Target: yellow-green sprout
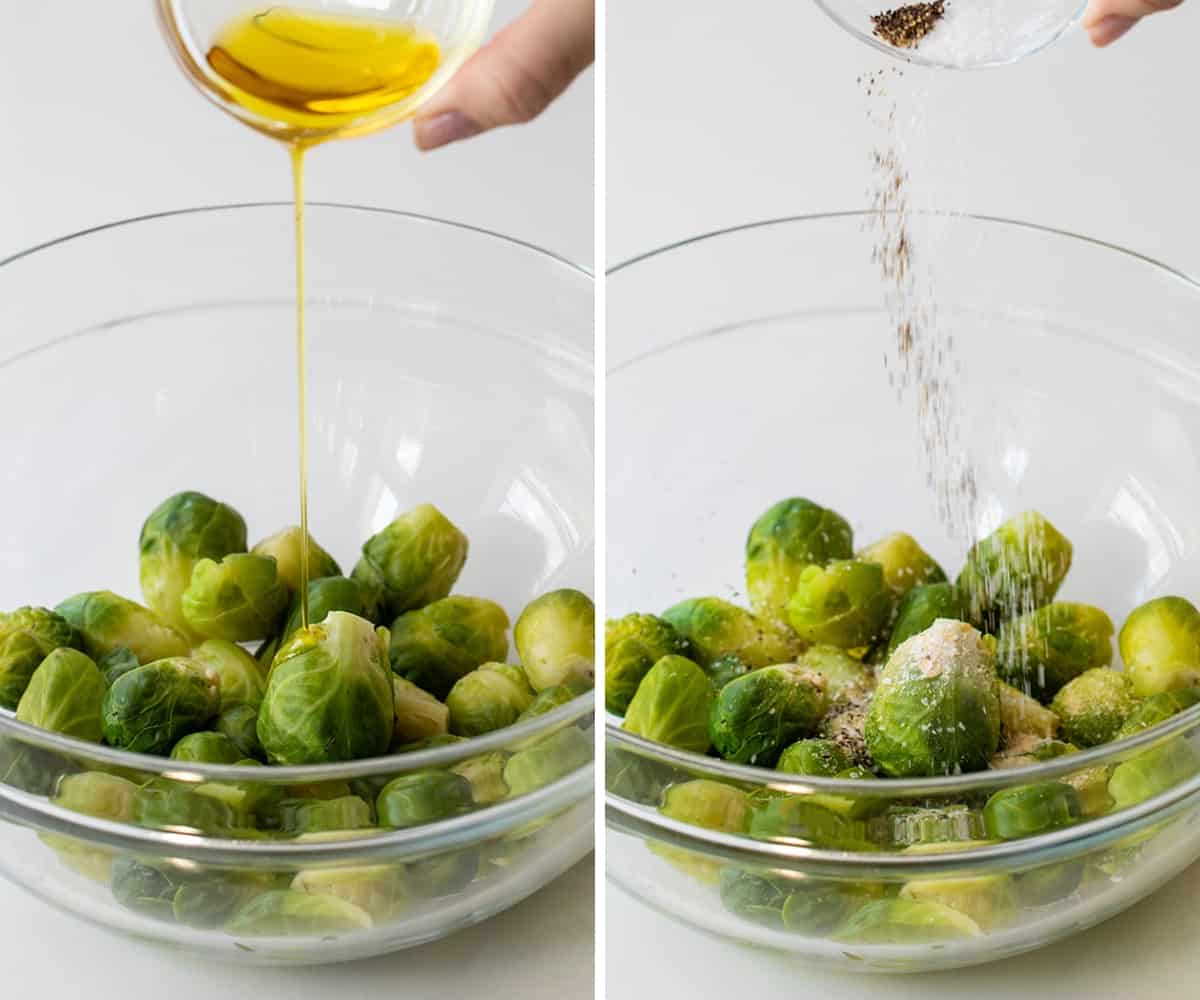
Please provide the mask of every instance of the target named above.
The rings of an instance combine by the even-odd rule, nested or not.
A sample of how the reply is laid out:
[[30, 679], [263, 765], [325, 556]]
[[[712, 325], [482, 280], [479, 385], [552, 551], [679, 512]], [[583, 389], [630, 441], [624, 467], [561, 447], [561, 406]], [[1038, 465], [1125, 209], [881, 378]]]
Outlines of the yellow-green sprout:
[[170, 625], [151, 610], [109, 591], [95, 591], [78, 594], [57, 605], [55, 611], [81, 633], [83, 650], [96, 661], [123, 647], [133, 653], [141, 664], [146, 664], [161, 659], [188, 655], [189, 642], [185, 635]]
[[708, 779], [697, 779], [669, 786], [664, 793], [660, 809], [663, 815], [678, 821], [710, 829], [733, 833], [746, 832], [751, 814], [750, 800], [745, 792], [730, 785]]
[[885, 582], [898, 602], [917, 587], [947, 582], [946, 574], [934, 559], [926, 553], [912, 536], [902, 532], [888, 535], [858, 551], [856, 558], [863, 561], [877, 564], [882, 568]]
[[1061, 722], [1053, 712], [1010, 684], [1000, 681], [998, 687], [1000, 707], [1001, 741], [1005, 747], [1011, 747], [1018, 738], [1028, 736], [1044, 739], [1054, 738], [1057, 734]]
[[1015, 618], [1001, 625], [997, 634], [997, 665], [1000, 676], [1014, 686], [1031, 693], [1042, 702], [1048, 702], [1066, 684], [1089, 669], [1110, 666], [1114, 627], [1108, 615], [1101, 609], [1081, 604], [1056, 602]]
[[374, 924], [371, 916], [361, 908], [331, 893], [313, 893], [291, 889], [269, 891], [252, 899], [236, 912], [225, 928], [227, 933], [235, 937], [271, 936], [275, 937], [326, 934], [370, 928]]
[[795, 633], [806, 642], [837, 646], [844, 649], [866, 649], [885, 636], [894, 606], [892, 593], [886, 585], [882, 568], [878, 564], [859, 560], [833, 560], [826, 567], [810, 566], [800, 574], [795, 591], [788, 604], [788, 619]]
[[576, 677], [595, 678], [595, 608], [590, 598], [578, 590], [560, 589], [540, 596], [525, 607], [514, 626], [514, 644], [526, 675], [536, 693]]
[[1178, 597], [1162, 597], [1141, 605], [1130, 614], [1120, 632], [1119, 647], [1134, 693], [1143, 698], [1171, 690], [1200, 686], [1200, 611], [1186, 599]]
[[389, 920], [403, 910], [406, 904], [403, 868], [397, 864], [382, 864], [343, 868], [320, 868], [300, 871], [291, 882], [292, 891], [315, 895], [331, 896], [357, 907], [377, 921]]
[[973, 919], [960, 911], [937, 901], [894, 898], [871, 900], [849, 917], [834, 935], [834, 940], [847, 944], [922, 944], [982, 936], [983, 931]]
[[643, 680], [629, 706], [623, 724], [624, 730], [654, 741], [698, 753], [705, 753], [710, 747], [709, 716], [713, 696], [708, 678], [694, 662], [679, 656], [666, 656], [659, 660]]
[[265, 695], [266, 684], [261, 666], [245, 650], [233, 643], [222, 639], [208, 639], [193, 649], [189, 657], [209, 670], [217, 676], [220, 695], [220, 713], [224, 713], [241, 705], [247, 705], [256, 710], [261, 704]]
[[605, 702], [607, 710], [618, 715], [623, 715], [644, 677], [659, 659], [669, 655], [688, 655], [689, 643], [670, 623], [654, 615], [634, 613], [607, 622], [605, 632]]
[[1058, 692], [1051, 704], [1051, 710], [1060, 718], [1063, 737], [1083, 749], [1111, 741], [1125, 722], [1134, 713], [1138, 703], [1127, 675], [1102, 667], [1089, 670], [1072, 680]]
[[702, 597], [683, 601], [668, 609], [661, 616], [688, 642], [694, 662], [706, 666], [725, 656], [736, 655], [752, 669], [793, 660], [803, 647], [789, 628], [758, 617], [743, 609], [716, 597]]
[[219, 562], [203, 558], [196, 562], [190, 583], [181, 598], [182, 613], [192, 634], [236, 642], [244, 642], [269, 638], [279, 629], [286, 614], [289, 599], [287, 590], [278, 579], [276, 564], [272, 558], [246, 553], [228, 555]]
[[59, 648], [83, 649], [83, 639], [77, 630], [65, 619], [55, 612], [40, 607], [23, 607], [0, 616], [0, 708], [15, 709], [35, 670], [50, 653]]
[[104, 735], [101, 720], [102, 709], [107, 689], [99, 669], [87, 655], [77, 650], [61, 647], [48, 655], [34, 673], [16, 711], [16, 718], [22, 722], [89, 742], [100, 743]]
[[449, 708], [432, 695], [402, 677], [393, 675], [394, 745], [399, 746], [414, 743], [449, 732]]
[[486, 663], [461, 678], [454, 686], [447, 697], [450, 730], [453, 734], [467, 737], [478, 736], [513, 724], [532, 703], [535, 695], [521, 667], [502, 663]]
[[783, 664], [755, 670], [731, 681], [720, 691], [711, 709], [709, 725], [710, 742], [722, 758], [735, 762], [771, 768], [784, 747], [802, 737], [812, 734], [826, 707], [826, 697], [823, 687], [794, 664]]
[[[302, 540], [303, 531], [297, 526], [290, 526], [256, 543], [251, 550], [252, 554], [273, 558], [277, 566], [278, 579], [293, 598], [300, 593]], [[308, 534], [308, 582], [324, 578], [341, 576], [341, 570], [332, 556]]]

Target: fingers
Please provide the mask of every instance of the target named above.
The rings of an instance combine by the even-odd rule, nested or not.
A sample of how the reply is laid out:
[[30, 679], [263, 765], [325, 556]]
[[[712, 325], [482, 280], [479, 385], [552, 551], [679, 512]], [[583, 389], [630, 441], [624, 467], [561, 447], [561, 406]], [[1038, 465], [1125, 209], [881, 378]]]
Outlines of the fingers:
[[1099, 47], [1107, 46], [1124, 35], [1143, 17], [1177, 7], [1182, 0], [1092, 0], [1085, 13], [1081, 23], [1093, 44]]
[[523, 16], [498, 33], [494, 39], [471, 58], [421, 112], [414, 124], [414, 140], [421, 150], [433, 149], [498, 127], [526, 122], [538, 116], [594, 59], [594, 0], [535, 0]]

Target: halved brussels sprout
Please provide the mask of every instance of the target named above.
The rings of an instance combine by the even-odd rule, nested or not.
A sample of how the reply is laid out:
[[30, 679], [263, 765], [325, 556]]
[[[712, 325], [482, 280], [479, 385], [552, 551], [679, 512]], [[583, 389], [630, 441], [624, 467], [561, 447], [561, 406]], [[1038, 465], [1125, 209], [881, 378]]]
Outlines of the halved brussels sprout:
[[465, 813], [474, 808], [471, 785], [468, 779], [451, 771], [430, 770], [410, 773], [393, 779], [380, 791], [375, 805], [380, 825], [393, 828], [407, 828], [423, 825]]
[[983, 770], [999, 745], [1001, 715], [992, 650], [978, 631], [966, 623], [940, 619], [924, 632], [902, 643], [881, 672], [866, 723], [865, 740], [874, 762], [885, 774], [895, 777], [931, 776]]
[[15, 710], [34, 673], [46, 657], [59, 648], [83, 649], [82, 637], [74, 627], [58, 614], [43, 608], [24, 607], [0, 616], [0, 708]]
[[1002, 789], [991, 796], [984, 807], [984, 820], [989, 836], [1003, 840], [1012, 840], [1033, 836], [1072, 825], [1082, 818], [1083, 812], [1077, 790], [1072, 786], [1061, 781], [1047, 781]]
[[89, 657], [75, 649], [60, 647], [49, 654], [34, 673], [17, 707], [16, 716], [19, 721], [89, 742], [100, 743], [104, 735], [101, 720], [101, 712], [107, 689], [99, 669]]
[[291, 889], [269, 891], [256, 897], [239, 909], [226, 926], [226, 932], [236, 937], [267, 936], [300, 936], [366, 929], [374, 925], [371, 916], [361, 908], [331, 893], [312, 893]]
[[390, 919], [403, 910], [406, 904], [403, 867], [393, 864], [382, 864], [347, 868], [323, 868], [300, 871], [291, 882], [291, 890], [312, 895], [328, 895], [353, 905], [378, 921]]
[[709, 717], [713, 694], [707, 677], [695, 663], [682, 656], [664, 656], [646, 675], [629, 705], [623, 724], [624, 730], [654, 741], [698, 753], [706, 753], [710, 746]]
[[278, 579], [276, 566], [272, 558], [246, 553], [234, 553], [218, 562], [203, 558], [196, 562], [190, 583], [180, 600], [182, 614], [192, 634], [238, 642], [264, 639], [274, 634], [282, 624], [288, 605], [288, 592]]
[[1001, 744], [1010, 748], [1019, 737], [1032, 736], [1041, 739], [1051, 739], [1057, 735], [1060, 723], [1056, 714], [1008, 683], [1000, 681], [997, 688], [999, 697], [1001, 734]]
[[511, 798], [523, 795], [549, 784], [586, 765], [593, 757], [592, 738], [574, 725], [554, 732], [536, 743], [513, 754], [505, 764], [503, 779], [509, 788]]
[[52, 799], [55, 804], [72, 811], [99, 818], [126, 823], [134, 819], [138, 786], [127, 779], [103, 772], [86, 772], [63, 776]]
[[882, 567], [885, 582], [898, 602], [916, 588], [931, 584], [946, 583], [947, 579], [945, 572], [931, 556], [925, 552], [913, 537], [902, 531], [888, 535], [857, 552], [856, 558], [862, 561], [876, 563]]
[[1001, 625], [997, 635], [997, 666], [1000, 676], [1014, 686], [1035, 696], [1039, 701], [1047, 702], [1066, 684], [1089, 669], [1109, 666], [1112, 659], [1113, 624], [1106, 613], [1098, 608], [1080, 604], [1056, 602], [1010, 620]]
[[866, 649], [884, 636], [894, 608], [893, 595], [886, 585], [882, 569], [878, 564], [859, 560], [833, 560], [826, 567], [810, 566], [799, 575], [796, 589], [787, 606], [788, 619], [793, 629], [802, 640], [812, 643], [837, 646], [844, 649]]
[[239, 751], [241, 758], [265, 760], [265, 753], [258, 739], [257, 732], [258, 711], [245, 703], [220, 714], [215, 724], [215, 730], [232, 741]]
[[446, 703], [450, 719], [449, 728], [453, 734], [467, 737], [479, 736], [513, 724], [533, 702], [535, 695], [521, 667], [502, 663], [485, 663], [457, 681], [447, 697]]
[[524, 671], [534, 691], [539, 692], [576, 677], [595, 679], [595, 609], [591, 598], [576, 589], [561, 589], [540, 596], [525, 607], [514, 626], [513, 640]]
[[387, 629], [376, 629], [369, 621], [345, 612], [331, 612], [323, 622], [297, 632], [278, 652], [269, 677], [265, 698], [259, 712], [257, 733], [271, 763], [291, 765], [346, 761], [381, 755], [387, 751], [394, 731], [394, 692], [387, 658]]
[[1065, 738], [1077, 746], [1085, 748], [1112, 741], [1125, 722], [1137, 708], [1137, 701], [1127, 676], [1103, 667], [1089, 670], [1072, 680], [1060, 690], [1051, 703], [1051, 710], [1061, 719], [1061, 731]]
[[503, 751], [494, 751], [467, 759], [452, 767], [451, 771], [467, 779], [470, 784], [473, 802], [479, 805], [488, 805], [506, 798], [510, 792], [503, 776], [505, 767], [510, 755]]
[[[289, 526], [255, 544], [251, 550], [252, 554], [272, 558], [276, 561], [278, 579], [293, 599], [300, 593], [301, 579], [301, 558], [304, 534], [299, 526]], [[341, 576], [341, 570], [334, 559], [309, 533], [308, 538], [308, 583], [324, 578]], [[357, 609], [354, 613], [360, 613], [362, 609]]]
[[134, 819], [139, 826], [176, 832], [187, 832], [229, 836], [250, 826], [249, 817], [217, 796], [202, 794], [200, 786], [157, 778], [139, 788], [134, 805]]
[[810, 648], [800, 655], [796, 662], [800, 671], [825, 691], [828, 703], [834, 705], [859, 700], [867, 696], [874, 689], [875, 679], [873, 671], [860, 660], [852, 656], [842, 649], [834, 646], [818, 645]]
[[[246, 524], [240, 514], [231, 507], [197, 492], [189, 491], [169, 497], [151, 513], [142, 527], [139, 545], [141, 588], [147, 605], [168, 624], [188, 635], [190, 626], [182, 611], [181, 598], [191, 583], [194, 566], [202, 559], [219, 560], [230, 554], [247, 552]], [[138, 655], [144, 661], [182, 653], [157, 651], [152, 655]]]
[[747, 830], [751, 813], [750, 800], [745, 792], [728, 784], [708, 779], [697, 779], [670, 786], [665, 790], [659, 812], [669, 818], [696, 826], [733, 833], [741, 833]]
[[847, 944], [907, 944], [936, 942], [981, 936], [983, 932], [979, 925], [967, 915], [958, 910], [936, 901], [895, 898], [886, 898], [870, 901], [848, 918], [835, 934], [833, 940]]
[[950, 583], [935, 583], [917, 587], [909, 592], [900, 603], [895, 616], [895, 621], [886, 650], [886, 656], [890, 657], [902, 642], [926, 630], [938, 619], [961, 620], [964, 616], [963, 604], [958, 590]]
[[1126, 720], [1116, 734], [1115, 739], [1123, 739], [1153, 727], [1200, 703], [1200, 688], [1182, 688], [1163, 692], [1146, 698]]
[[143, 665], [161, 659], [188, 655], [189, 640], [151, 610], [109, 591], [97, 591], [78, 594], [59, 604], [55, 610], [82, 634], [83, 650], [96, 661], [122, 647], [130, 650]]
[[657, 661], [668, 655], [688, 655], [689, 644], [670, 623], [654, 615], [634, 613], [619, 619], [611, 619], [606, 623], [605, 638], [605, 702], [607, 710], [618, 715], [623, 715], [642, 680]]
[[[1017, 913], [1018, 900], [1013, 878], [1006, 874], [978, 874], [949, 877], [924, 877], [907, 881], [899, 892], [899, 899], [942, 904], [966, 915], [982, 929], [990, 930], [1010, 922]], [[906, 849], [905, 854], [928, 855], [968, 849], [973, 845], [969, 843], [939, 843], [915, 845]]]
[[193, 649], [189, 658], [211, 671], [217, 677], [220, 696], [220, 712], [224, 713], [241, 705], [247, 705], [257, 711], [265, 696], [266, 684], [262, 670], [258, 662], [239, 646], [224, 639], [209, 639]]
[[1200, 612], [1188, 601], [1179, 597], [1164, 597], [1150, 601], [1131, 612], [1120, 632], [1119, 647], [1134, 693], [1139, 697], [1147, 697], [1170, 690], [1200, 686]]
[[811, 565], [822, 566], [834, 559], [849, 559], [852, 554], [852, 531], [849, 524], [837, 513], [803, 498], [789, 498], [773, 505], [757, 519], [750, 529], [745, 548], [747, 593], [755, 613], [766, 619], [787, 622], [787, 604], [796, 589], [801, 573]]
[[455, 595], [398, 616], [391, 628], [389, 655], [392, 671], [440, 698], [445, 698], [456, 682], [483, 663], [503, 661], [508, 653], [508, 617], [499, 605], [487, 599]]
[[406, 745], [448, 732], [450, 715], [448, 707], [432, 695], [400, 676], [392, 675], [394, 728], [393, 744]]
[[238, 746], [228, 737], [220, 733], [206, 731], [192, 733], [179, 740], [172, 749], [170, 755], [171, 759], [186, 762], [233, 765], [247, 757]]
[[1187, 738], [1179, 737], [1168, 741], [1118, 765], [1113, 771], [1108, 783], [1108, 791], [1118, 809], [1126, 808], [1148, 800], [1187, 780], [1200, 771], [1200, 754]]
[[124, 674], [105, 693], [102, 705], [103, 736], [110, 745], [135, 752], [164, 755], [185, 735], [201, 730], [217, 714], [219, 707], [219, 690], [216, 676], [187, 658], [175, 657], [155, 661]]
[[855, 760], [834, 740], [815, 738], [807, 738], [798, 741], [785, 749], [776, 762], [775, 768], [782, 772], [800, 775], [832, 777], [852, 767]]
[[707, 665], [725, 656], [736, 655], [752, 669], [792, 660], [801, 651], [801, 644], [787, 627], [758, 617], [741, 608], [715, 597], [701, 597], [684, 601], [668, 609], [661, 615], [689, 644], [692, 659], [698, 664]]
[[711, 708], [708, 737], [716, 751], [726, 760], [772, 767], [783, 748], [797, 739], [812, 734], [826, 707], [825, 691], [793, 663], [761, 668], [732, 681], [721, 690]]

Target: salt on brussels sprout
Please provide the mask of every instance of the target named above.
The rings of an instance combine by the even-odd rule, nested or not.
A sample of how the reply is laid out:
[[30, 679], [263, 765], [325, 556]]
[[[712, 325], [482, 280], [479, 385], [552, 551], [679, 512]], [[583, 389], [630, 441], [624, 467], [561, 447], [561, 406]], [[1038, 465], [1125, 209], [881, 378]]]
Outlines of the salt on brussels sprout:
[[170, 758], [181, 762], [232, 765], [248, 756], [228, 737], [218, 732], [204, 731], [189, 734], [177, 742], [171, 750]]
[[1111, 741], [1138, 705], [1127, 675], [1101, 667], [1089, 670], [1073, 679], [1060, 690], [1051, 703], [1051, 710], [1060, 718], [1063, 737], [1083, 749]]
[[510, 755], [502, 751], [495, 751], [467, 759], [452, 767], [451, 771], [467, 779], [471, 787], [472, 799], [476, 805], [489, 805], [506, 798], [510, 791], [502, 775]]
[[[309, 581], [308, 589], [308, 611], [310, 623], [323, 621], [331, 611], [343, 611], [375, 621], [367, 608], [367, 601], [360, 584], [355, 580], [341, 576], [329, 576]], [[298, 597], [294, 597], [290, 605], [288, 615], [283, 627], [275, 641], [265, 644], [256, 657], [268, 669], [280, 645], [288, 640], [302, 625], [302, 608]]]
[[926, 553], [912, 536], [902, 532], [888, 535], [857, 552], [856, 559], [877, 564], [882, 568], [885, 583], [898, 602], [914, 589], [922, 586], [947, 582], [947, 575], [934, 559]]
[[1032, 736], [1041, 739], [1051, 739], [1057, 735], [1060, 721], [1054, 712], [1044, 707], [1036, 700], [1004, 681], [1000, 681], [997, 688], [1000, 708], [1001, 743], [1006, 747], [1011, 747], [1015, 740], [1024, 736]]
[[394, 828], [410, 828], [457, 816], [471, 810], [474, 806], [470, 780], [451, 771], [427, 770], [402, 775], [389, 782], [380, 792], [376, 801], [376, 809], [380, 826]]
[[237, 747], [241, 758], [264, 760], [265, 754], [257, 735], [258, 710], [246, 704], [242, 704], [220, 714], [215, 724], [215, 730], [230, 740]]
[[1057, 602], [1002, 623], [997, 634], [997, 668], [1000, 676], [1014, 686], [1032, 694], [1040, 701], [1047, 702], [1071, 680], [1090, 669], [1109, 666], [1112, 659], [1113, 625], [1107, 614], [1098, 608], [1075, 603]]
[[265, 695], [266, 685], [260, 665], [245, 650], [231, 642], [221, 639], [209, 639], [194, 648], [189, 657], [217, 676], [220, 696], [220, 712], [224, 713], [241, 705], [247, 705], [256, 710], [261, 704]]
[[[903, 885], [897, 898], [904, 900], [939, 903], [966, 915], [984, 930], [991, 930], [1010, 922], [1016, 914], [1018, 902], [1014, 880], [1008, 874], [979, 874], [948, 877], [924, 877], [910, 880]], [[903, 852], [907, 855], [929, 855], [969, 849], [977, 844], [970, 843], [937, 843], [913, 845]]]
[[844, 649], [866, 649], [884, 636], [894, 608], [893, 595], [886, 585], [882, 569], [878, 564], [859, 560], [833, 560], [824, 567], [810, 566], [800, 574], [795, 591], [787, 605], [788, 620], [796, 634], [805, 642], [837, 646]]
[[641, 681], [657, 661], [668, 655], [689, 655], [689, 644], [670, 623], [654, 615], [634, 613], [607, 622], [605, 632], [605, 702], [607, 710], [618, 715], [624, 715]]
[[56, 611], [81, 633], [84, 651], [96, 661], [122, 647], [128, 649], [144, 664], [171, 657], [186, 656], [189, 650], [188, 639], [151, 610], [109, 591], [97, 591], [78, 594], [57, 605]]
[[485, 663], [457, 681], [447, 696], [446, 705], [449, 712], [449, 729], [456, 735], [467, 737], [479, 736], [512, 725], [533, 702], [535, 695], [521, 667], [502, 663]]
[[422, 504], [401, 515], [364, 544], [361, 557], [351, 576], [361, 584], [369, 597], [375, 597], [379, 613], [390, 619], [443, 598], [449, 594], [463, 567], [468, 553], [468, 538], [431, 504]]
[[1200, 754], [1187, 738], [1178, 736], [1116, 766], [1108, 782], [1108, 790], [1117, 809], [1127, 808], [1148, 800], [1191, 778], [1200, 770]]
[[861, 699], [870, 693], [876, 681], [871, 669], [839, 647], [826, 645], [816, 645], [801, 654], [796, 661], [800, 671], [825, 691], [829, 705], [835, 705]]
[[722, 657], [734, 654], [753, 669], [793, 660], [802, 646], [789, 629], [772, 621], [757, 617], [744, 609], [715, 597], [702, 597], [683, 601], [666, 610], [661, 617], [688, 642], [691, 654], [688, 658], [701, 665], [710, 664]]
[[1124, 739], [1151, 728], [1200, 703], [1200, 688], [1182, 688], [1159, 693], [1146, 698], [1126, 720], [1116, 734], [1115, 739]]
[[101, 710], [107, 690], [103, 678], [94, 662], [85, 654], [75, 649], [60, 647], [49, 654], [34, 673], [17, 707], [16, 716], [19, 721], [89, 742], [100, 743], [104, 735], [101, 720]]
[[926, 630], [938, 619], [961, 620], [964, 616], [962, 600], [956, 587], [948, 583], [934, 583], [917, 587], [908, 593], [900, 602], [895, 615], [895, 620], [886, 650], [886, 656], [890, 657], [902, 642]]
[[865, 739], [865, 731], [869, 702], [865, 701], [852, 701], [835, 706], [818, 724], [818, 735], [838, 743], [852, 758], [856, 763], [862, 765], [871, 764], [870, 754]]
[[75, 628], [57, 613], [38, 607], [23, 607], [0, 616], [0, 708], [15, 710], [35, 671], [46, 657], [59, 648], [83, 649], [82, 637]]
[[[142, 527], [139, 544], [140, 561], [139, 573], [142, 592], [148, 606], [167, 623], [187, 635], [190, 627], [182, 611], [181, 598], [190, 585], [195, 564], [203, 559], [220, 560], [229, 554], [246, 552], [246, 525], [240, 514], [231, 507], [197, 492], [189, 491], [169, 497], [150, 514]], [[151, 655], [138, 655], [144, 661], [182, 653], [158, 651]]]
[[370, 913], [332, 893], [315, 893], [288, 889], [270, 891], [255, 897], [238, 910], [225, 927], [227, 933], [236, 937], [275, 936], [301, 936], [368, 929], [374, 925]]
[[755, 613], [765, 619], [780, 622], [787, 622], [786, 606], [797, 586], [801, 572], [811, 565], [822, 566], [835, 559], [849, 559], [852, 554], [853, 541], [851, 527], [838, 513], [803, 498], [789, 498], [774, 504], [755, 521], [750, 530], [745, 547], [747, 593]]
[[445, 698], [456, 682], [483, 663], [503, 661], [508, 653], [508, 617], [499, 605], [487, 599], [455, 595], [436, 601], [422, 608], [400, 615], [392, 625], [389, 652], [391, 668], [396, 674], [409, 680], [440, 698]]
[[708, 779], [697, 779], [669, 786], [664, 792], [659, 811], [666, 817], [688, 824], [731, 833], [746, 832], [751, 814], [749, 798], [745, 792], [728, 784]]
[[135, 752], [166, 755], [179, 739], [191, 732], [199, 731], [216, 715], [219, 707], [219, 694], [216, 676], [187, 658], [174, 657], [155, 661], [124, 674], [108, 689], [103, 698], [101, 718], [104, 738], [110, 745]]
[[347, 794], [339, 797], [329, 798], [286, 798], [280, 801], [269, 810], [268, 822], [270, 826], [290, 835], [308, 834], [321, 832], [365, 829], [374, 826], [371, 805], [359, 796]]
[[890, 658], [880, 675], [863, 733], [873, 761], [882, 772], [893, 777], [931, 776], [983, 770], [999, 745], [1001, 716], [993, 654], [980, 633], [966, 623], [940, 619], [924, 632], [905, 641]]
[[135, 804], [139, 786], [124, 778], [103, 772], [84, 772], [79, 774], [67, 775], [62, 778], [52, 800], [57, 805], [75, 812], [117, 822], [131, 822], [135, 815]]
[[1162, 597], [1141, 605], [1130, 614], [1120, 632], [1119, 649], [1135, 694], [1144, 698], [1170, 690], [1200, 686], [1200, 613], [1193, 604], [1181, 597]]
[[575, 677], [595, 678], [595, 609], [592, 600], [580, 591], [571, 589], [559, 589], [539, 596], [524, 608], [514, 625], [513, 641], [523, 668], [534, 691], [538, 692], [557, 685]]
[[794, 664], [783, 664], [759, 669], [733, 680], [721, 690], [711, 708], [709, 726], [709, 740], [720, 756], [733, 762], [772, 766], [782, 749], [797, 739], [812, 734], [826, 707], [825, 691]]
[[246, 815], [218, 797], [200, 793], [198, 786], [157, 777], [139, 788], [134, 805], [134, 820], [140, 826], [174, 832], [195, 832], [211, 835], [231, 835], [233, 831], [249, 827], [249, 820]]
[[182, 614], [192, 634], [238, 642], [264, 639], [274, 634], [281, 625], [288, 606], [288, 592], [279, 580], [274, 560], [269, 557], [235, 552], [218, 561], [203, 558], [195, 563], [191, 580], [180, 600]]
[[119, 677], [141, 665], [135, 654], [126, 647], [118, 647], [109, 653], [97, 660], [97, 666], [100, 670], [105, 682], [106, 686], [111, 686]]
[[1078, 792], [1073, 786], [1061, 781], [1046, 781], [1005, 788], [995, 793], [988, 799], [983, 812], [985, 825], [989, 836], [1001, 840], [1012, 840], [1025, 838], [1067, 827], [1079, 821], [1083, 814]]
[[928, 943], [982, 936], [983, 930], [967, 914], [937, 901], [896, 898], [885, 898], [870, 901], [848, 918], [833, 936], [833, 940], [846, 944], [905, 944]]
[[291, 882], [291, 890], [314, 895], [330, 895], [351, 904], [370, 915], [376, 921], [385, 921], [395, 916], [406, 907], [406, 898], [403, 867], [396, 864], [382, 864], [345, 868], [322, 868], [300, 871]]
[[[300, 593], [301, 581], [301, 558], [304, 533], [299, 526], [289, 526], [255, 544], [251, 550], [252, 554], [272, 558], [276, 561], [278, 579], [293, 599]], [[308, 544], [308, 582], [329, 577], [341, 577], [341, 570], [334, 559], [309, 533], [307, 538]]]
[[574, 725], [553, 732], [537, 742], [514, 753], [505, 764], [503, 779], [509, 788], [511, 797], [523, 795], [549, 784], [586, 765], [593, 758], [593, 745], [591, 737]]
[[1003, 622], [1045, 606], [1053, 600], [1071, 565], [1073, 554], [1072, 544], [1041, 513], [1030, 511], [1018, 515], [1001, 525], [990, 535], [975, 544], [968, 553], [966, 564], [955, 583], [964, 600], [969, 620], [986, 632], [994, 632]]
[[832, 777], [852, 767], [854, 760], [839, 744], [832, 740], [817, 738], [807, 738], [798, 741], [787, 747], [779, 757], [775, 765], [776, 770], [792, 774], [811, 776]]
[[414, 743], [434, 736], [447, 733], [449, 729], [450, 712], [446, 705], [416, 685], [400, 676], [392, 675], [394, 719], [393, 744], [400, 745]]
[[312, 764], [354, 760], [385, 754], [394, 731], [394, 694], [387, 654], [387, 629], [376, 629], [369, 621], [345, 612], [332, 612], [320, 623], [299, 631], [281, 648], [274, 661], [258, 718], [257, 735], [271, 763], [285, 765]]
[[713, 694], [707, 677], [695, 663], [683, 657], [671, 655], [663, 657], [646, 675], [630, 703], [622, 727], [630, 733], [664, 744], [698, 753], [706, 753], [710, 746], [709, 717]]
[[731, 654], [720, 658], [701, 668], [709, 679], [714, 693], [718, 693], [729, 682], [750, 672], [750, 667], [735, 654]]

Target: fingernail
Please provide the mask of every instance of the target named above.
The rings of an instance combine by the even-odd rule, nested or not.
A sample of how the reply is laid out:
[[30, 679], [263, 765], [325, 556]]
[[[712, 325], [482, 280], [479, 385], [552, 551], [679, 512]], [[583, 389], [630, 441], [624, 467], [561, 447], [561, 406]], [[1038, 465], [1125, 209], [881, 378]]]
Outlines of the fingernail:
[[1137, 19], [1129, 16], [1113, 14], [1105, 17], [1088, 29], [1089, 37], [1092, 44], [1098, 47], [1104, 47], [1117, 40], [1127, 32], [1137, 23]]
[[427, 119], [419, 120], [415, 126], [415, 138], [417, 146], [422, 150], [430, 150], [477, 135], [482, 131], [481, 127], [461, 112], [454, 110], [435, 115]]

